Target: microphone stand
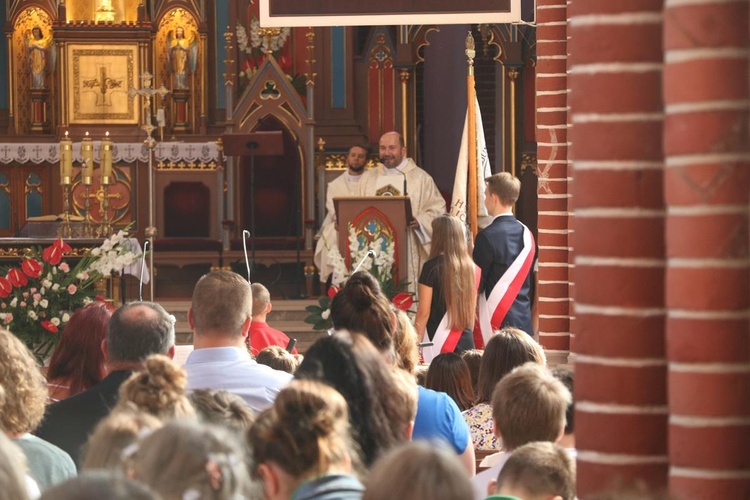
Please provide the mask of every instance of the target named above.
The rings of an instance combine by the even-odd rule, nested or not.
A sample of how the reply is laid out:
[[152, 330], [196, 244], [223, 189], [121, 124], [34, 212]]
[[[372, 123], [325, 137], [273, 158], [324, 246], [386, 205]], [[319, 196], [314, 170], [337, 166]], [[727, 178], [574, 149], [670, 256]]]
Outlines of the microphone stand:
[[365, 255], [362, 258], [351, 273], [352, 275], [358, 271], [360, 267], [361, 267], [368, 257], [372, 257], [374, 259], [376, 256], [375, 251], [371, 249], [369, 249]]

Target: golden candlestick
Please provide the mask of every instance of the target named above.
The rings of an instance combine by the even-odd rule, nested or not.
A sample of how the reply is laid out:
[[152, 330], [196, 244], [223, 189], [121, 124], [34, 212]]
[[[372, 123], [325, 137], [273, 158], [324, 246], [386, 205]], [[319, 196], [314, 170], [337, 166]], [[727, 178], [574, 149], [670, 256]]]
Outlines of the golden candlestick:
[[105, 238], [109, 237], [112, 229], [109, 217], [109, 185], [113, 183], [112, 172], [113, 167], [112, 163], [113, 159], [113, 144], [109, 136], [109, 132], [106, 132], [105, 138], [102, 140], [100, 150], [100, 165], [101, 171], [100, 180], [100, 184], [103, 191], [103, 197], [101, 203], [102, 220], [98, 231], [100, 236]]
[[58, 236], [69, 239], [72, 235], [72, 230], [70, 222], [70, 188], [72, 181], [72, 142], [68, 136], [67, 131], [64, 139], [60, 141], [60, 166], [61, 174], [60, 183], [63, 193], [63, 220], [58, 229]]

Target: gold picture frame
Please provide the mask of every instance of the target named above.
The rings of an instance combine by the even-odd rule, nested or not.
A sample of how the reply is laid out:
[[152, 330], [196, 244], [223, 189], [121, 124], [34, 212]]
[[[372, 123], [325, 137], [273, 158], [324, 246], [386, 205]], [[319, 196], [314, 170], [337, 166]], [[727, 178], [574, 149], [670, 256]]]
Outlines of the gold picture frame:
[[69, 44], [67, 48], [67, 58], [70, 69], [68, 75], [68, 89], [69, 95], [68, 120], [70, 124], [138, 124], [140, 119], [140, 110], [135, 101], [128, 96], [128, 90], [132, 87], [138, 88], [137, 81], [139, 64], [137, 44], [100, 45], [86, 44]]

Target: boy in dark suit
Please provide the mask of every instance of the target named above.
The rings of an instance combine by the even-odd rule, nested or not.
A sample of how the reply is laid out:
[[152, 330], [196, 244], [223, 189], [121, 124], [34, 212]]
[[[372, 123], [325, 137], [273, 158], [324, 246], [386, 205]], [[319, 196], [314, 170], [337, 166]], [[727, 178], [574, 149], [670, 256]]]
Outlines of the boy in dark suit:
[[533, 237], [529, 229], [514, 217], [512, 210], [519, 196], [521, 184], [519, 179], [506, 172], [501, 172], [486, 178], [485, 204], [493, 221], [477, 235], [473, 253], [474, 262], [482, 269], [482, 279], [480, 287], [478, 328], [475, 328], [475, 344], [483, 346], [492, 334], [493, 330], [508, 326], [518, 328], [533, 336], [530, 301], [529, 297], [531, 269], [535, 253]]

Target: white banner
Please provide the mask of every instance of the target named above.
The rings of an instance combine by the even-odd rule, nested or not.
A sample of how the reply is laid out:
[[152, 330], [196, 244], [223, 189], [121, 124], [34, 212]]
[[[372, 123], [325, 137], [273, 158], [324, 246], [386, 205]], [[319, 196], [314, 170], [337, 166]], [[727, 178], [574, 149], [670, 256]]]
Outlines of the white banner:
[[[459, 218], [462, 222], [467, 223], [468, 158], [468, 110], [467, 110], [458, 159], [450, 210], [450, 214]], [[484, 194], [485, 186], [484, 179], [492, 175], [492, 171], [488, 155], [480, 108], [477, 100], [475, 100], [476, 118], [477, 152], [477, 191], [478, 217], [480, 221], [480, 227], [482, 227], [481, 219], [488, 216], [484, 202], [485, 198]]]

